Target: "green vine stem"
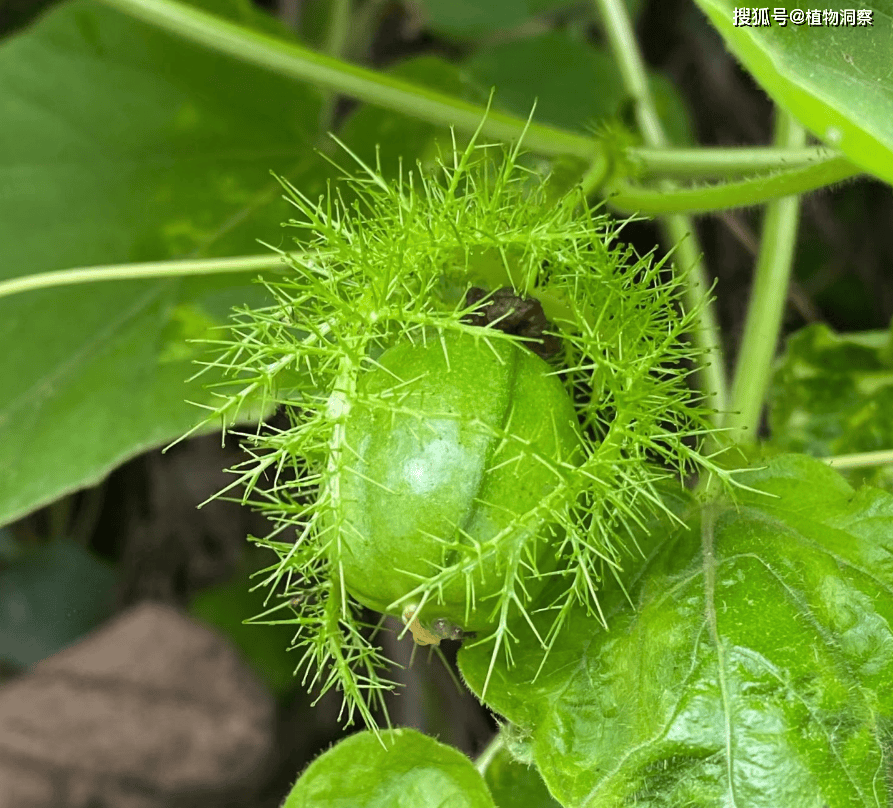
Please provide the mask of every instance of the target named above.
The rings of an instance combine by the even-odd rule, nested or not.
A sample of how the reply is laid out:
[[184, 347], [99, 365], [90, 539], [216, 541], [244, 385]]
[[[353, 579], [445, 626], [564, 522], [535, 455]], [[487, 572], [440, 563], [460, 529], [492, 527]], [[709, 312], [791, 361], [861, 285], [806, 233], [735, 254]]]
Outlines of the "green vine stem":
[[875, 451], [835, 456], [822, 458], [822, 460], [832, 467], [838, 469], [850, 469], [874, 467], [893, 464], [893, 449]]
[[679, 212], [704, 213], [738, 207], [749, 206], [817, 189], [858, 175], [863, 172], [843, 157], [836, 157], [812, 164], [780, 171], [774, 174], [751, 177], [738, 181], [683, 189], [647, 188], [623, 180], [611, 186], [610, 205], [620, 211], [641, 213], [647, 215], [660, 215]]
[[638, 169], [637, 178], [641, 180], [661, 178], [682, 180], [705, 179], [728, 179], [764, 172], [804, 168], [826, 163], [841, 157], [840, 152], [821, 146], [792, 149], [769, 147], [737, 147], [655, 148], [643, 146], [635, 146], [626, 148], [625, 157]]
[[[790, 196], [771, 203], [767, 206], [744, 334], [733, 380], [731, 410], [724, 425], [732, 429], [731, 437], [739, 442], [751, 442], [755, 440], [779, 336], [792, 266], [799, 220], [799, 197]], [[785, 111], [777, 109], [775, 142], [780, 145], [802, 146], [807, 133]]]
[[451, 126], [470, 134], [478, 129], [482, 119], [486, 118], [482, 131], [485, 136], [510, 142], [518, 140], [523, 132], [525, 147], [547, 155], [568, 154], [590, 160], [600, 147], [593, 138], [542, 124], [528, 124], [525, 119], [485, 108], [396, 78], [378, 73], [236, 24], [198, 9], [170, 0], [102, 0], [106, 5], [176, 35], [287, 77], [312, 83], [323, 89], [340, 93], [438, 125]]
[[495, 757], [505, 746], [505, 739], [501, 730], [491, 740], [475, 761], [475, 767], [483, 777]]
[[[712, 301], [706, 299], [710, 287], [692, 219], [674, 214], [665, 218], [661, 224], [666, 241], [675, 246], [675, 260], [677, 265], [688, 270], [686, 288], [685, 305], [693, 311], [699, 311], [698, 323], [692, 336], [696, 346], [706, 351], [710, 359], [700, 374], [702, 390], [715, 410], [714, 423], [718, 424], [725, 410], [728, 397], [725, 369], [717, 319]], [[647, 146], [658, 148], [666, 146], [667, 141], [652, 98], [644, 65], [638, 49], [628, 12], [622, 0], [593, 0], [596, 10], [600, 13], [626, 88], [634, 100], [637, 124]]]
[[[547, 155], [567, 154], [590, 160], [600, 169], [608, 164], [596, 139], [556, 127], [527, 121], [523, 118], [494, 111], [408, 82], [351, 64], [335, 57], [335, 39], [328, 40], [326, 55], [236, 24], [173, 0], [101, 0], [106, 4], [133, 17], [217, 51], [294, 79], [313, 83], [325, 90], [346, 95], [438, 125], [453, 126], [468, 134], [474, 133], [486, 114], [483, 135], [507, 141], [517, 140], [527, 127], [524, 142], [529, 149]], [[764, 148], [694, 149], [669, 149], [663, 140], [655, 142], [646, 137], [647, 146], [629, 148], [625, 156], [639, 168], [645, 177], [657, 175], [683, 178], [729, 176], [746, 172], [763, 171], [815, 162], [835, 153], [823, 148], [802, 149], [790, 152]], [[334, 37], [341, 32], [341, 22], [334, 20], [329, 32]], [[623, 72], [638, 86], [634, 69]], [[653, 136], [655, 121], [642, 119]], [[635, 47], [630, 37], [624, 37], [623, 47]], [[602, 176], [589, 181], [596, 188]]]
[[[329, 57], [340, 58], [344, 53], [348, 39], [351, 21], [352, 9], [352, 0], [333, 0], [328, 11], [329, 16], [324, 47], [324, 51]], [[335, 110], [338, 94], [333, 91], [329, 91], [325, 95], [320, 113], [320, 134], [323, 135], [333, 128]], [[331, 142], [326, 139], [326, 143]]]
[[229, 258], [202, 259], [101, 265], [73, 268], [18, 277], [0, 282], [0, 298], [35, 290], [106, 281], [139, 280], [174, 278], [189, 276], [273, 270], [282, 267], [285, 259], [277, 254], [272, 253], [261, 255], [251, 255]]

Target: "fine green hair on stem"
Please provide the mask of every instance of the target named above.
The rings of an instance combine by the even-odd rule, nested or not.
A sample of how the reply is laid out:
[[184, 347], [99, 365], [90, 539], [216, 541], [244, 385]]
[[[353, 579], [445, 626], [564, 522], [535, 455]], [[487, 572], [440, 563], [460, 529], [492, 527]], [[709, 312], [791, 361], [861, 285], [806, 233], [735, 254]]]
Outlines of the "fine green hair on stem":
[[[343, 691], [345, 721], [359, 717], [374, 729], [376, 708], [386, 716], [383, 694], [395, 686], [386, 676], [389, 664], [374, 637], [381, 628], [351, 595], [342, 570], [341, 529], [331, 516], [338, 506], [340, 476], [352, 448], [345, 439], [345, 419], [361, 397], [361, 382], [387, 350], [401, 344], [426, 344], [447, 335], [469, 335], [493, 348], [508, 341], [527, 350], [531, 339], [473, 323], [467, 293], [472, 287], [538, 299], [558, 346], [548, 365], [573, 403], [581, 447], [576, 463], [563, 465], [551, 491], [530, 516], [555, 525], [554, 563], [540, 570], [529, 546], [514, 547], [501, 589], [480, 603], [493, 625], [472, 641], [492, 648], [483, 696], [500, 653], [511, 664], [512, 624], [544, 609], [554, 615], [550, 630], [538, 639], [547, 654], [572, 608], [599, 615], [599, 582], [620, 570], [624, 554], [635, 551], [633, 535], [656, 514], [671, 514], [659, 491], [664, 482], [700, 473], [727, 482], [728, 475], [702, 450], [712, 410], [689, 382], [704, 358], [688, 339], [698, 313], [682, 309], [683, 276], [653, 254], [640, 256], [617, 239], [623, 227], [591, 207], [579, 187], [557, 199], [546, 178], [526, 167], [519, 149], [485, 145], [475, 139], [430, 169], [403, 170], [391, 183], [341, 145], [357, 166], [316, 202], [283, 179], [282, 185], [298, 216], [285, 224], [298, 230], [299, 253], [280, 252], [286, 269], [266, 286], [274, 302], [264, 308], [239, 310], [209, 364], [229, 372], [214, 416], [228, 429], [248, 406], [281, 413], [275, 422], [238, 435], [248, 454], [224, 493], [264, 513], [272, 526], [269, 536], [254, 540], [279, 556], [262, 575], [271, 606], [256, 622], [294, 624], [304, 683], [323, 693], [333, 688]], [[455, 562], [431, 565], [430, 575], [388, 608], [389, 614], [435, 602], [456, 579], [474, 588], [468, 560], [506, 551], [510, 530], [474, 543]], [[524, 583], [538, 576], [549, 579], [547, 603], [536, 602]]]

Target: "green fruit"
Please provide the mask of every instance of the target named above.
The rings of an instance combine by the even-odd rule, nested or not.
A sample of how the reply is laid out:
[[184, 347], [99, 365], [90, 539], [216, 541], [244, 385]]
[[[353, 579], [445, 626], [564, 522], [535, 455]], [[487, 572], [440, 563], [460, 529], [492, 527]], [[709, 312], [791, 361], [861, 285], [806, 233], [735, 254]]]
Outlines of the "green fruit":
[[[376, 367], [363, 374], [344, 426], [344, 448], [338, 476], [338, 495], [332, 515], [340, 540], [331, 544], [334, 561], [340, 563], [347, 589], [362, 604], [380, 612], [402, 613], [397, 603], [441, 570], [464, 560], [463, 570], [431, 595], [419, 617], [424, 624], [440, 619], [467, 631], [487, 629], [494, 598], [503, 592], [509, 571], [532, 597], [543, 581], [528, 570], [529, 556], [536, 558], [541, 573], [555, 567], [553, 543], [558, 534], [548, 514], [534, 511], [559, 486], [580, 455], [578, 424], [571, 399], [549, 365], [526, 349], [504, 339], [488, 338], [451, 331], [428, 337], [427, 344], [402, 343], [381, 354]], [[496, 536], [498, 551], [480, 559], [471, 547], [486, 547]], [[469, 583], [473, 583], [474, 603], [468, 599]]]

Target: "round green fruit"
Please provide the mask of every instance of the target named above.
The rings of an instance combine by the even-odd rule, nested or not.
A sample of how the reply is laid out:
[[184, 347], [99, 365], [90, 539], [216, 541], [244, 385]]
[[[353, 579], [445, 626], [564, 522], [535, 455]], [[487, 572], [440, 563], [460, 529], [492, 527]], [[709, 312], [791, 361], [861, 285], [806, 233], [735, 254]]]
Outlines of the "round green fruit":
[[345, 422], [334, 521], [340, 540], [331, 544], [334, 562], [340, 563], [347, 589], [360, 603], [378, 611], [401, 615], [400, 601], [442, 570], [461, 563], [462, 572], [435, 589], [419, 614], [420, 622], [454, 624], [465, 632], [487, 629], [494, 598], [503, 592], [510, 571], [532, 598], [543, 580], [529, 571], [530, 557], [536, 557], [540, 573], [555, 568], [553, 543], [559, 532], [548, 517], [549, 508], [538, 508], [559, 485], [580, 456], [578, 424], [570, 397], [548, 364], [528, 350], [504, 339], [489, 338], [482, 328], [481, 335], [447, 331], [429, 336], [426, 344], [405, 342], [383, 352], [374, 368], [363, 374]]

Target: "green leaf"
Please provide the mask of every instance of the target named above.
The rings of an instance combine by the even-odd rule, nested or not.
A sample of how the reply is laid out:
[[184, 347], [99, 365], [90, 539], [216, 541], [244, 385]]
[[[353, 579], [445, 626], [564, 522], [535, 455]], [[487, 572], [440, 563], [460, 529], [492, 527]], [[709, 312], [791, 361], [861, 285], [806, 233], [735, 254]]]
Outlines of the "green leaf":
[[[733, 26], [735, 9], [742, 7], [731, 0], [697, 0], [698, 4], [721, 33], [730, 49], [768, 94], [824, 142], [839, 149], [855, 164], [889, 182], [893, 181], [893, 74], [889, 71], [893, 58], [893, 41], [889, 35], [893, 19], [893, 0], [878, 0], [858, 4], [858, 9], [873, 12], [873, 26], [794, 25], [789, 21], [784, 27], [770, 17], [771, 25], [764, 27]], [[840, 12], [841, 8], [855, 8], [826, 0], [809, 4], [809, 10]], [[769, 8], [770, 16], [775, 8], [798, 9], [803, 5], [787, 1]]]
[[545, 784], [534, 766], [516, 761], [504, 747], [491, 760], [485, 772], [485, 779], [497, 808], [560, 808], [560, 804], [551, 796]]
[[[534, 682], [543, 655], [529, 627], [517, 626], [516, 668], [495, 670], [486, 701], [526, 732], [532, 755], [552, 793], [563, 805], [613, 808], [618, 805], [818, 808], [822, 806], [888, 806], [891, 794], [887, 777], [893, 694], [893, 496], [866, 486], [857, 492], [826, 465], [802, 456], [783, 456], [747, 476], [746, 482], [766, 493], [742, 492], [737, 502], [711, 506], [701, 526], [693, 514], [683, 529], [655, 531], [640, 543], [646, 557], [623, 575], [634, 609], [619, 586], [607, 587], [602, 600], [608, 630], [594, 617], [573, 613]], [[479, 692], [490, 658], [485, 647], [462, 650], [459, 662], [469, 684]]]
[[[77, 2], [61, 4], [29, 30], [0, 46], [0, 184], [7, 190], [0, 199], [0, 278], [79, 266], [172, 258], [259, 253], [258, 236], [277, 244], [287, 205], [270, 203], [280, 192], [269, 171], [275, 169], [296, 181], [319, 161], [308, 151], [319, 108], [313, 90], [196, 47], [95, 3]], [[202, 417], [200, 411], [183, 400], [209, 401], [198, 383], [185, 384], [205, 349], [184, 340], [206, 337], [235, 304], [261, 301], [261, 290], [245, 274], [164, 281], [108, 283], [25, 294], [0, 301], [0, 380], [0, 480], [0, 523], [6, 522], [79, 487], [96, 483], [121, 461], [182, 434]], [[241, 3], [217, 4], [218, 11], [227, 9], [244, 23], [248, 13], [264, 28], [272, 24]]]
[[60, 540], [21, 553], [0, 572], [0, 659], [22, 667], [29, 666], [63, 649], [97, 626], [113, 613], [116, 577], [112, 569], [79, 545], [67, 540]]
[[[836, 334], [824, 324], [814, 324], [804, 328], [788, 338], [786, 349], [776, 368], [770, 388], [768, 402], [772, 446], [783, 451], [795, 451], [825, 457], [846, 454], [886, 450], [893, 446], [893, 422], [888, 415], [893, 409], [893, 342], [890, 331], [866, 332], [858, 334]], [[853, 471], [852, 482], [870, 482], [887, 486], [893, 484], [893, 470], [887, 468]]]
[[362, 732], [352, 735], [316, 759], [301, 776], [287, 797], [282, 808], [447, 808], [496, 808], [483, 780], [469, 760], [457, 750], [411, 729], [397, 729], [380, 732], [380, 739], [370, 732]]

